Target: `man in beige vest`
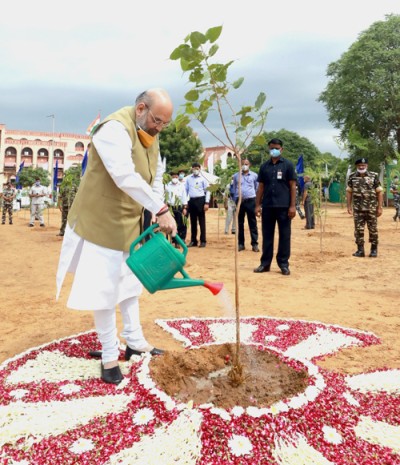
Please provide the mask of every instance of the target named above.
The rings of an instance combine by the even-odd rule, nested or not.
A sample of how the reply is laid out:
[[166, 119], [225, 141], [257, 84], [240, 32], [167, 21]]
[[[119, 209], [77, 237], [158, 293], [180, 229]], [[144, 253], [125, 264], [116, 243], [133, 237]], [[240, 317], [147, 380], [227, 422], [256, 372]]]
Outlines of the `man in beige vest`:
[[141, 93], [137, 98], [134, 106], [124, 107], [104, 119], [95, 129], [92, 139], [87, 166], [68, 216], [68, 223], [65, 231], [57, 274], [57, 299], [67, 272], [74, 272], [74, 278], [67, 304], [70, 309], [94, 311], [95, 326], [102, 349], [101, 377], [105, 382], [117, 384], [124, 379], [118, 364], [119, 346], [116, 323], [116, 305], [120, 308], [123, 324], [122, 336], [126, 342], [125, 359], [148, 352], [155, 356], [164, 353], [148, 343], [143, 334], [139, 316], [139, 296], [142, 291], [142, 285], [126, 264], [131, 243], [143, 232], [143, 213], [146, 209], [156, 216], [161, 232], [175, 236], [177, 231], [176, 223], [164, 202], [163, 166], [159, 152], [158, 134], [171, 120], [173, 107], [170, 97], [164, 89], [154, 88]]

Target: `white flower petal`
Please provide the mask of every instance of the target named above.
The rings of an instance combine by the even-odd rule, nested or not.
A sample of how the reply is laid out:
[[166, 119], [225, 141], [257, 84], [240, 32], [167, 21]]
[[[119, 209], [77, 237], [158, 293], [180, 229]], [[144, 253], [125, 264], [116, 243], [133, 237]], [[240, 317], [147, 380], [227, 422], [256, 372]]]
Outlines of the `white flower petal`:
[[144, 425], [148, 423], [152, 420], [154, 419], [154, 412], [149, 408], [142, 408], [137, 411], [133, 416], [133, 422], [138, 425]]
[[74, 442], [69, 449], [72, 453], [79, 454], [92, 450], [95, 446], [92, 440], [83, 438], [80, 438]]
[[165, 465], [169, 464], [180, 465], [196, 465], [201, 457], [201, 450], [202, 446], [200, 436], [200, 430], [202, 417], [201, 413], [195, 410], [184, 410], [172, 424], [159, 428], [150, 436], [143, 436], [140, 442], [136, 443], [130, 448], [125, 449], [116, 454], [112, 455], [106, 465]]
[[324, 437], [325, 441], [326, 441], [333, 444], [340, 444], [343, 440], [343, 439], [341, 435], [336, 429], [326, 425], [325, 424], [322, 428], [323, 434], [324, 432]]
[[351, 389], [359, 391], [363, 393], [376, 392], [386, 392], [389, 394], [400, 394], [400, 369], [393, 369], [391, 370], [379, 371], [363, 374], [348, 376], [345, 379], [346, 383]]
[[304, 436], [298, 435], [290, 441], [283, 439], [277, 439], [275, 442], [275, 449], [271, 452], [279, 465], [334, 465], [334, 463], [326, 459], [323, 455], [308, 444], [306, 439]]
[[0, 446], [8, 442], [13, 443], [19, 439], [28, 436], [33, 437], [33, 442], [38, 442], [46, 437], [55, 436], [75, 427], [86, 424], [93, 418], [113, 413], [117, 413], [123, 411], [134, 396], [120, 395], [108, 395], [101, 397], [95, 397], [62, 401], [27, 403], [19, 401], [5, 406], [0, 406]]
[[355, 429], [355, 432], [357, 436], [370, 443], [390, 448], [399, 455], [400, 453], [400, 426], [396, 426], [380, 421], [374, 421], [371, 417], [365, 416], [361, 416], [359, 421]]
[[229, 439], [228, 444], [229, 448], [230, 448], [233, 455], [238, 456], [247, 455], [252, 451], [252, 447], [253, 447], [250, 440], [245, 436], [239, 435], [233, 435], [231, 439]]
[[287, 349], [284, 353], [285, 356], [300, 360], [304, 358], [311, 359], [314, 357], [332, 353], [337, 351], [342, 348], [361, 344], [359, 339], [349, 336], [339, 332], [332, 331], [328, 328], [317, 328], [316, 334], [311, 335], [306, 339], [295, 345]]

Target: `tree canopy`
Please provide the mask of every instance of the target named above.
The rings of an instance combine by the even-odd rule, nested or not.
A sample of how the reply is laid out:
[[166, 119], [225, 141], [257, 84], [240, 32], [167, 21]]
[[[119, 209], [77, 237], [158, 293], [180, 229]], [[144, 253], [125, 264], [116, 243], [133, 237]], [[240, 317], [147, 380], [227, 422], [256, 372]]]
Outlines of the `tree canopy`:
[[400, 15], [388, 15], [385, 20], [373, 23], [367, 30], [360, 34], [358, 40], [352, 44], [348, 51], [344, 53], [338, 61], [329, 64], [327, 71], [329, 82], [326, 88], [317, 99], [325, 104], [330, 122], [340, 131], [340, 138], [345, 144], [353, 159], [360, 156], [368, 156], [370, 165], [376, 169], [381, 162], [386, 162], [397, 158], [400, 145]]
[[167, 171], [183, 169], [187, 170], [191, 166], [192, 162], [199, 161], [202, 155], [203, 149], [201, 142], [197, 137], [189, 126], [186, 126], [177, 131], [174, 123], [172, 123], [160, 133], [160, 152], [162, 157], [166, 157], [166, 169]]
[[[303, 155], [303, 160], [305, 169], [316, 169], [318, 164], [322, 161], [331, 169], [338, 165], [339, 159], [330, 153], [321, 154], [318, 148], [308, 139], [299, 135], [295, 132], [284, 129], [278, 131], [270, 132], [264, 132], [263, 135], [267, 142], [273, 138], [278, 138], [282, 140], [284, 144], [283, 156], [292, 161], [296, 165], [300, 155]], [[268, 146], [265, 144], [259, 145], [254, 141], [248, 148], [245, 155], [251, 162], [255, 166], [259, 166], [265, 161], [270, 158]]]
[[23, 168], [19, 174], [19, 179], [18, 183], [23, 187], [31, 187], [34, 183], [36, 178], [40, 178], [41, 185], [48, 187], [50, 184], [49, 174], [48, 171], [40, 167], [39, 168], [27, 167]]

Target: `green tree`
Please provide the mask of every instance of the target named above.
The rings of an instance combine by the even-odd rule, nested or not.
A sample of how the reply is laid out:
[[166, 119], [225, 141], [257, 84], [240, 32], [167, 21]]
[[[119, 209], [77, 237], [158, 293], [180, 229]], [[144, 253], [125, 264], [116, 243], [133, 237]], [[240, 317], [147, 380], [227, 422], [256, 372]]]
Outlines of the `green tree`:
[[197, 137], [189, 126], [184, 127], [178, 132], [174, 123], [172, 123], [160, 133], [160, 152], [162, 157], [166, 157], [166, 166], [167, 172], [172, 170], [187, 169], [191, 166], [192, 162], [199, 161], [202, 155], [203, 149], [201, 142]]
[[21, 171], [19, 175], [19, 183], [24, 187], [31, 187], [34, 183], [36, 178], [39, 178], [42, 185], [46, 187], [50, 185], [50, 180], [48, 171], [42, 168], [24, 167]]
[[387, 15], [384, 21], [375, 22], [365, 31], [360, 34], [358, 40], [352, 44], [348, 51], [344, 53], [338, 61], [329, 64], [327, 71], [329, 82], [326, 88], [320, 95], [318, 100], [324, 103], [328, 112], [329, 120], [335, 128], [340, 129], [340, 139], [351, 154], [353, 159], [360, 156], [368, 156], [371, 169], [377, 170], [381, 163], [397, 158], [400, 144], [400, 15]]
[[[263, 132], [264, 140], [268, 141], [274, 138], [278, 138], [282, 140], [284, 144], [284, 149], [283, 156], [292, 161], [296, 165], [299, 156], [303, 154], [304, 165], [307, 166], [314, 167], [316, 163], [321, 157], [321, 153], [315, 145], [308, 139], [294, 132], [283, 129], [272, 132]], [[259, 167], [262, 163], [270, 158], [268, 147], [264, 144], [261, 145], [254, 142], [247, 148], [246, 155], [253, 164], [253, 170], [255, 165]], [[331, 154], [332, 159], [337, 158], [332, 155]]]

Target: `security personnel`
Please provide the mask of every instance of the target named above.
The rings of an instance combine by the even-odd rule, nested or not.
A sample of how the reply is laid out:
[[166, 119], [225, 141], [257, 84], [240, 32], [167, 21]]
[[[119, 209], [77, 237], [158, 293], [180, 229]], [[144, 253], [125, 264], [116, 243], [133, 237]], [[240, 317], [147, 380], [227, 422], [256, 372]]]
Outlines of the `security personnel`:
[[79, 185], [75, 182], [66, 183], [61, 184], [59, 192], [58, 202], [59, 208], [61, 212], [61, 226], [59, 231], [58, 236], [64, 236], [66, 226], [67, 222], [68, 213], [77, 192]]
[[398, 217], [400, 220], [400, 198], [399, 179], [397, 175], [394, 177], [390, 187], [390, 191], [393, 195], [393, 202], [395, 210], [395, 215], [393, 216], [393, 220], [396, 221]]
[[6, 213], [8, 213], [9, 219], [9, 224], [12, 225], [13, 223], [13, 201], [16, 195], [16, 192], [9, 181], [5, 184], [5, 188], [3, 189], [2, 196], [3, 201], [2, 216], [2, 224], [4, 225], [6, 222]]
[[188, 203], [191, 229], [191, 240], [187, 247], [194, 247], [198, 245], [197, 238], [197, 223], [199, 224], [200, 232], [200, 243], [199, 247], [206, 247], [206, 213], [209, 209], [210, 193], [208, 189], [209, 185], [208, 181], [201, 174], [201, 165], [197, 162], [192, 163], [192, 174], [187, 177], [185, 185], [187, 195], [189, 199]]
[[354, 217], [355, 232], [354, 233], [357, 251], [352, 255], [356, 257], [365, 257], [364, 242], [364, 234], [365, 224], [367, 224], [371, 246], [369, 257], [377, 257], [378, 236], [377, 223], [377, 217], [382, 216], [383, 194], [383, 189], [380, 183], [378, 173], [373, 172], [368, 170], [368, 161], [366, 157], [355, 160], [356, 170], [349, 175], [346, 192], [348, 213]]

